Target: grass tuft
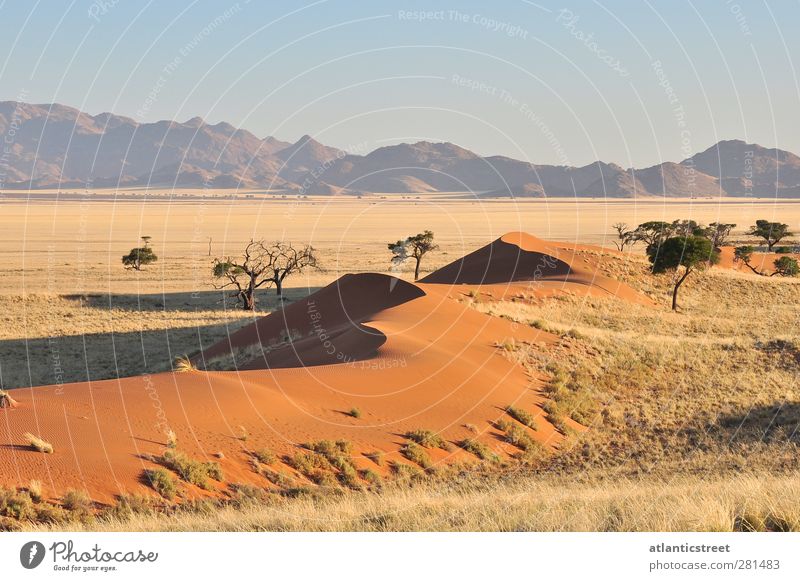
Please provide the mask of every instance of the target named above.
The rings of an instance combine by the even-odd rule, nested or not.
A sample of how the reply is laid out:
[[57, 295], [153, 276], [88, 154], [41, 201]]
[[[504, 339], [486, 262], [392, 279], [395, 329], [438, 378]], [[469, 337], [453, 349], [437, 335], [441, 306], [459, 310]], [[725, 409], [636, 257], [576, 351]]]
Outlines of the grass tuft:
[[165, 469], [160, 468], [146, 469], [144, 472], [144, 480], [159, 494], [164, 498], [171, 501], [176, 495], [177, 491], [175, 480], [171, 473]]
[[25, 433], [24, 437], [30, 446], [35, 450], [39, 452], [47, 454], [51, 454], [54, 452], [54, 448], [50, 443], [43, 439], [30, 433]]
[[439, 448], [443, 450], [449, 451], [451, 447], [448, 442], [444, 440], [441, 436], [436, 433], [429, 430], [420, 429], [409, 432], [405, 434], [406, 438], [418, 444], [427, 448]]

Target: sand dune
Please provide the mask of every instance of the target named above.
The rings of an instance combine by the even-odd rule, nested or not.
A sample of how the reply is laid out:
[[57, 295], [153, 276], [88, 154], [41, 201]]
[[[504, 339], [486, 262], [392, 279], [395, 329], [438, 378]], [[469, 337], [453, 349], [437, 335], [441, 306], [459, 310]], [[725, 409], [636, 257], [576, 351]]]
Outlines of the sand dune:
[[[461, 283], [497, 289], [536, 284], [547, 290], [570, 288], [645, 302], [634, 290], [595, 274], [591, 264], [565, 245], [546, 242], [523, 233], [512, 233], [425, 278], [419, 285], [381, 274], [347, 275], [319, 291], [253, 323], [193, 359], [202, 370], [16, 390], [17, 408], [0, 410], [0, 485], [20, 486], [40, 479], [48, 496], [55, 499], [68, 488], [87, 489], [95, 500], [108, 503], [118, 494], [150, 491], [142, 480], [143, 469], [156, 466], [150, 456], [163, 454], [170, 429], [177, 433], [179, 449], [195, 459], [219, 461], [227, 482], [273, 486], [251, 468], [249, 451], [266, 447], [284, 458], [299, 452], [301, 444], [324, 439], [344, 439], [353, 443], [355, 465], [387, 475], [387, 463], [379, 467], [363, 454], [380, 450], [388, 460], [410, 463], [398, 454], [409, 430], [433, 430], [452, 444], [475, 436], [503, 458], [518, 452], [493, 425], [508, 404], [524, 408], [537, 418], [537, 430], [526, 429], [531, 438], [549, 447], [557, 447], [563, 436], [542, 412], [544, 376], [524, 368], [502, 347], [510, 342], [552, 344], [559, 340], [555, 335], [475, 311], [464, 299]], [[427, 450], [435, 463], [476, 462], [477, 457], [454, 446], [452, 450]], [[24, 433], [32, 432], [53, 444], [54, 454], [37, 453], [25, 443]], [[210, 492], [185, 484], [185, 492], [189, 497], [223, 492], [227, 484], [215, 483]], [[302, 483], [308, 483], [283, 460], [272, 467]], [[355, 407], [361, 412], [357, 419], [347, 413]], [[536, 266], [540, 261], [547, 265], [538, 276]], [[215, 366], [238, 370], [214, 371]], [[582, 428], [567, 419], [569, 427]]]
[[513, 232], [505, 235], [486, 246], [436, 271], [423, 279], [422, 283], [457, 285], [500, 285], [516, 287], [523, 286], [535, 294], [546, 296], [559, 292], [573, 292], [597, 295], [612, 295], [641, 304], [652, 304], [651, 300], [624, 284], [601, 275], [597, 271], [597, 261], [587, 253], [578, 254], [579, 251], [596, 251], [597, 247], [544, 241], [527, 233]]
[[[771, 274], [775, 272], [774, 262], [782, 257], [786, 256], [800, 260], [800, 255], [795, 254], [761, 253], [757, 252], [752, 255], [750, 262], [751, 266], [757, 270], [766, 274]], [[735, 260], [735, 247], [730, 246], [720, 248], [720, 262], [717, 264], [721, 267], [752, 274], [752, 270], [743, 263]]]

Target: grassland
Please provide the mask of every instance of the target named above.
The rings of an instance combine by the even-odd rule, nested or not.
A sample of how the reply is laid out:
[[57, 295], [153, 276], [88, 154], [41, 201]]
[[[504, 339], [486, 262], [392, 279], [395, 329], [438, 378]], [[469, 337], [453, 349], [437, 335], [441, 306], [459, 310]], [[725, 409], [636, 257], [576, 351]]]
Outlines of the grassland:
[[[551, 411], [578, 419], [591, 429], [571, 436], [556, 456], [524, 466], [507, 466], [450, 479], [446, 474], [414, 479], [411, 487], [389, 483], [368, 492], [333, 490], [295, 490], [285, 494], [244, 494], [231, 483], [231, 500], [212, 511], [196, 506], [155, 510], [150, 506], [62, 524], [25, 526], [119, 530], [800, 530], [800, 385], [800, 281], [761, 277], [716, 269], [690, 278], [681, 291], [681, 312], [668, 311], [670, 277], [651, 277], [639, 248], [629, 255], [604, 254], [602, 273], [627, 283], [659, 302], [659, 309], [637, 306], [610, 298], [567, 296], [547, 300], [525, 297], [512, 301], [470, 300], [472, 308], [552, 331], [562, 337], [556, 349], [522, 345], [509, 355], [521, 359], [532, 373], [545, 373], [558, 406]], [[134, 244], [139, 233], [159, 236], [158, 228], [129, 232], [108, 244], [98, 229], [86, 255], [93, 282], [75, 293], [72, 258], [81, 246], [60, 246], [50, 268], [37, 246], [50, 236], [46, 227], [30, 237], [33, 248], [2, 282], [0, 357], [5, 388], [53, 382], [55, 352], [67, 381], [93, 378], [132, 374], [169, 364], [174, 356], [192, 352], [250, 321], [252, 316], [224, 306], [209, 285], [206, 233], [169, 245], [164, 221], [159, 264], [142, 274], [123, 271], [117, 257]], [[235, 231], [230, 248], [244, 236], [298, 237], [303, 226], [316, 237], [328, 271], [297, 277], [289, 297], [302, 296], [347, 271], [387, 270], [383, 241], [432, 226], [443, 248], [425, 263], [426, 270], [438, 267], [506, 230], [524, 229], [545, 238], [566, 225], [568, 212], [561, 212], [559, 226], [540, 227], [550, 215], [518, 215], [515, 227], [504, 214], [489, 228], [480, 225], [468, 203], [448, 209], [448, 215], [424, 214], [412, 203], [390, 228], [391, 212], [376, 220], [382, 231], [324, 218], [316, 231], [308, 223], [264, 230], [237, 214], [213, 239]], [[571, 233], [554, 237], [597, 243], [616, 217], [587, 209]], [[731, 205], [710, 218], [747, 224], [757, 216], [772, 217], [772, 207]], [[688, 217], [685, 205], [662, 210], [665, 218]], [[355, 201], [332, 212], [360, 212]], [[274, 308], [276, 302], [265, 295], [261, 312]], [[313, 223], [312, 205], [298, 211]], [[469, 236], [446, 224], [451, 217]], [[630, 223], [650, 218], [638, 211]], [[363, 212], [378, 211], [363, 201]], [[751, 211], [744, 219], [730, 214]]]

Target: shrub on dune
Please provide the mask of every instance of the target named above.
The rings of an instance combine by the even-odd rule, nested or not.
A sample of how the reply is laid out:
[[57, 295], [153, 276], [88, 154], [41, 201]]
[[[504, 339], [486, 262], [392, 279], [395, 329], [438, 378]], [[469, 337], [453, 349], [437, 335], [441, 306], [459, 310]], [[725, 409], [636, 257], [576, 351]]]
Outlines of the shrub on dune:
[[451, 446], [439, 435], [429, 430], [420, 429], [406, 433], [406, 438], [426, 448], [439, 448], [443, 450], [450, 450]]
[[30, 433], [25, 433], [24, 437], [30, 446], [37, 451], [43, 453], [48, 454], [52, 454], [54, 451], [53, 445], [41, 438]]
[[148, 469], [144, 471], [144, 478], [151, 487], [165, 499], [171, 500], [175, 497], [177, 490], [174, 478], [168, 471], [163, 468], [156, 468], [152, 469]]

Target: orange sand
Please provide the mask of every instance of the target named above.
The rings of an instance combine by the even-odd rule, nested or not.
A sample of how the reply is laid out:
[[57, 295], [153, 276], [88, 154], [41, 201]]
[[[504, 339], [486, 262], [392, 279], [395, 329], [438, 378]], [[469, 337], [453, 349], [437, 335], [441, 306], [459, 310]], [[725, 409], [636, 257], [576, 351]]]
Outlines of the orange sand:
[[[198, 460], [219, 461], [227, 481], [271, 486], [249, 467], [247, 451], [266, 447], [282, 456], [295, 454], [302, 443], [329, 438], [353, 441], [357, 466], [385, 473], [362, 453], [378, 450], [386, 452], [385, 460], [408, 462], [397, 453], [407, 431], [427, 428], [454, 442], [475, 436], [465, 425], [476, 426], [481, 441], [503, 456], [518, 451], [502, 441], [492, 422], [504, 416], [503, 408], [512, 403], [537, 415], [538, 431], [528, 430], [531, 437], [554, 448], [564, 437], [550, 424], [541, 408], [544, 376], [530, 374], [499, 346], [509, 341], [552, 344], [559, 340], [555, 335], [477, 312], [458, 300], [464, 293], [451, 293], [462, 284], [483, 285], [494, 290], [528, 288], [546, 295], [564, 290], [616, 296], [645, 304], [652, 303], [625, 285], [595, 274], [592, 262], [576, 255], [567, 245], [546, 242], [522, 233], [513, 233], [431, 274], [417, 285], [381, 274], [346, 275], [313, 295], [260, 319], [195, 358], [200, 368], [233, 350], [247, 355], [236, 371], [196, 371], [14, 390], [17, 408], [0, 410], [0, 485], [23, 486], [33, 479], [42, 481], [46, 496], [57, 499], [68, 488], [85, 489], [99, 502], [111, 502], [116, 495], [151, 491], [141, 480], [142, 469], [155, 466], [145, 455], [164, 453], [167, 431], [176, 431], [180, 449]], [[476, 461], [474, 456], [456, 448], [452, 451], [428, 450], [435, 462]], [[56, 453], [47, 456], [28, 447], [22, 434], [31, 431], [53, 444]], [[359, 420], [346, 414], [353, 406], [362, 411]], [[211, 494], [187, 485], [190, 496]], [[294, 474], [287, 465], [273, 467]], [[247, 441], [237, 438], [245, 428]], [[536, 264], [546, 264], [537, 275]], [[214, 484], [222, 493], [226, 484]]]

